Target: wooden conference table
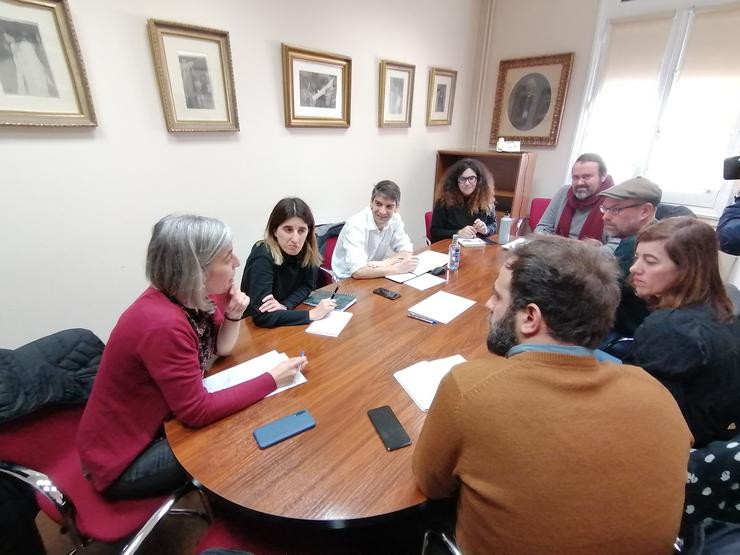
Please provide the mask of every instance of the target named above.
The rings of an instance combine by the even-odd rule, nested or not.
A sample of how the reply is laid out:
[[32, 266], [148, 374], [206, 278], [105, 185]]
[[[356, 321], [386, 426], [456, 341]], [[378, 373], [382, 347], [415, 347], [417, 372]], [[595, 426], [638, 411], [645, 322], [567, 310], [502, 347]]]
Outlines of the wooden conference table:
[[[418, 408], [394, 378], [393, 373], [416, 362], [460, 354], [467, 359], [489, 357], [485, 342], [488, 326], [486, 303], [504, 254], [498, 246], [463, 248], [460, 270], [447, 273], [447, 283], [422, 291], [382, 278], [367, 280], [342, 280], [339, 291], [356, 295], [359, 301], [348, 309], [354, 315], [337, 339], [305, 333], [305, 325], [268, 329], [257, 328], [250, 319], [245, 319], [234, 354], [218, 361], [211, 372], [221, 370], [274, 349], [293, 357], [304, 351], [310, 362], [304, 372], [308, 382], [261, 401], [252, 406], [202, 429], [189, 429], [173, 419], [166, 424], [166, 434], [179, 461], [190, 474], [212, 492], [233, 503], [263, 514], [298, 520], [319, 521], [333, 527], [398, 512], [422, 504], [426, 499], [417, 487], [411, 469], [412, 454], [426, 415]], [[441, 289], [473, 300], [477, 303], [448, 324], [429, 324], [407, 317], [407, 308]], [[251, 434], [254, 428], [300, 409], [308, 409], [316, 420], [315, 428], [261, 451]], [[412, 446], [387, 453], [366, 414], [370, 408], [389, 404], [412, 439]], [[374, 288], [381, 286], [400, 292], [402, 296], [394, 302], [371, 293]], [[446, 253], [448, 240], [435, 243], [431, 249]]]

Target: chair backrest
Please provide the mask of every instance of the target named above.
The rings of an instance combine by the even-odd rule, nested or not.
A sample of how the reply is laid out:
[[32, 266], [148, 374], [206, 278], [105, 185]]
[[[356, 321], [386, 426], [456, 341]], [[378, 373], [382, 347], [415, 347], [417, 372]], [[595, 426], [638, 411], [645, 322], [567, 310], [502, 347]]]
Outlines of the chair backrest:
[[424, 213], [425, 226], [426, 238], [427, 244], [431, 244], [431, 231], [432, 211], [428, 211]]
[[536, 227], [549, 204], [551, 199], [547, 198], [533, 198], [531, 202], [529, 217], [529, 222], [530, 228], [534, 231], [535, 227]]
[[331, 271], [332, 256], [335, 249], [338, 238], [338, 236], [331, 236], [326, 238], [322, 255], [323, 259], [320, 272], [318, 285], [321, 286], [330, 284], [334, 281], [333, 274]]

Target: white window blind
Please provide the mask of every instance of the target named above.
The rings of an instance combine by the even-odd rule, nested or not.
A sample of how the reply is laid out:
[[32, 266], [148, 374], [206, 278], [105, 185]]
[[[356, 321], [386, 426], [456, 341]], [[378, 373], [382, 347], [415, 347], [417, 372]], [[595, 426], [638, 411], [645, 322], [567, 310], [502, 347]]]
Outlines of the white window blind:
[[722, 179], [722, 159], [740, 152], [740, 3], [717, 8], [683, 9], [608, 21], [606, 40], [593, 75], [594, 81], [587, 111], [582, 121], [580, 152], [596, 151], [603, 156], [616, 183], [637, 175], [645, 175], [663, 188], [665, 201], [690, 205], [706, 213], [720, 212], [729, 195], [729, 184]]

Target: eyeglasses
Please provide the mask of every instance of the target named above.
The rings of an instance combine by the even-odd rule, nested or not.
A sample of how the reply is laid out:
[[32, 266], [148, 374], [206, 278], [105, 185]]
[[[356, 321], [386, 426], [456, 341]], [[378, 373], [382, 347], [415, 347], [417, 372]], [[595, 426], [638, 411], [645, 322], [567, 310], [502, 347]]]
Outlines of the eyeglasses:
[[602, 205], [599, 208], [602, 214], [610, 213], [614, 216], [618, 216], [624, 209], [640, 206], [646, 203], [642, 203], [636, 204], [620, 207], [606, 207]]
[[475, 183], [478, 179], [477, 175], [473, 175], [469, 176], [459, 176], [457, 180], [459, 184], [468, 183]]

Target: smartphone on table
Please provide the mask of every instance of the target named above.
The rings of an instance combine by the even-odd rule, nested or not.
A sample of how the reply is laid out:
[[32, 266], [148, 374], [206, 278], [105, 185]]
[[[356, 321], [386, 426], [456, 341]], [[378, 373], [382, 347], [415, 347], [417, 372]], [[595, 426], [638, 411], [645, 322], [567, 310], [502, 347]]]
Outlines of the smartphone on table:
[[388, 299], [393, 300], [397, 299], [401, 296], [400, 293], [388, 289], [386, 288], [380, 287], [373, 290], [373, 293], [377, 294]]
[[412, 444], [410, 438], [398, 420], [395, 414], [388, 405], [368, 410], [367, 414], [381, 439], [387, 451], [395, 450]]
[[283, 417], [257, 428], [253, 431], [253, 435], [260, 448], [264, 449], [312, 428], [317, 424], [308, 410], [304, 409]]

